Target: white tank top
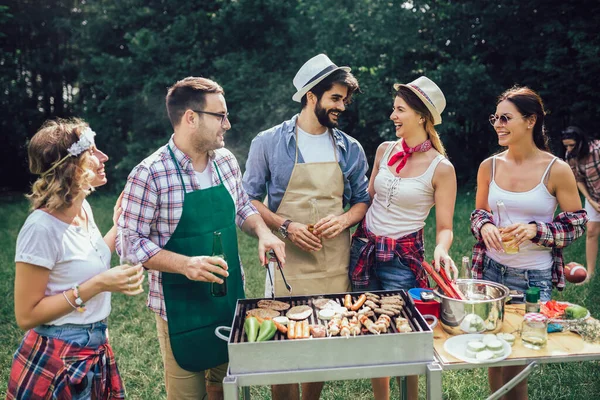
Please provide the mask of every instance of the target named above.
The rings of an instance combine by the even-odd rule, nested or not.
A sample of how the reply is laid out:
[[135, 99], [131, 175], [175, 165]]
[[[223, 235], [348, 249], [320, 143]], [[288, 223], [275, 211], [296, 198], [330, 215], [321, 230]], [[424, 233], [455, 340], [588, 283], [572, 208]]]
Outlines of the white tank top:
[[397, 177], [388, 168], [388, 159], [395, 145], [390, 145], [382, 157], [377, 175], [374, 182], [375, 195], [373, 201], [366, 214], [366, 224], [368, 229], [376, 235], [397, 239], [420, 230], [425, 226], [425, 221], [434, 203], [434, 190], [432, 180], [437, 165], [445, 158], [441, 154], [434, 158], [425, 172], [420, 176], [408, 178]]
[[[497, 213], [496, 202], [502, 199], [513, 223], [528, 223], [532, 221], [536, 221], [548, 223], [552, 222], [557, 205], [556, 197], [549, 193], [544, 182], [552, 165], [556, 161], [556, 157], [551, 161], [543, 174], [539, 184], [529, 191], [523, 192], [513, 192], [502, 189], [495, 183], [495, 171], [496, 157], [492, 157], [492, 178], [489, 186], [488, 203], [493, 213]], [[519, 248], [518, 254], [508, 254], [490, 249], [486, 250], [486, 254], [493, 260], [508, 267], [523, 269], [542, 270], [551, 268], [553, 262], [550, 248], [537, 245], [528, 240]]]

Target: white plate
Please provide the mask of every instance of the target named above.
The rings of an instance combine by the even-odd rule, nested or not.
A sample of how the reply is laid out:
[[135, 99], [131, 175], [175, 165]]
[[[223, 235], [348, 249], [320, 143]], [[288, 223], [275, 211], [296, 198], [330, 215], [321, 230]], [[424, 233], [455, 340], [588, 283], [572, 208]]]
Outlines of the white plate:
[[467, 343], [471, 341], [483, 340], [484, 334], [464, 334], [462, 335], [454, 336], [444, 342], [444, 350], [456, 358], [469, 363], [478, 364], [488, 364], [497, 362], [505, 359], [511, 354], [512, 350], [511, 346], [503, 339], [497, 339], [503, 343], [504, 356], [499, 357], [488, 360], [478, 360], [475, 358], [467, 357], [465, 353], [467, 347]]
[[[578, 319], [569, 319], [553, 318], [549, 318], [548, 321], [550, 323], [555, 323], [562, 324], [571, 322], [575, 322], [584, 320], [590, 317], [590, 314], [589, 309], [585, 317]], [[566, 304], [569, 306], [578, 305], [573, 303], [562, 301], [557, 301], [557, 303], [562, 304]], [[545, 304], [545, 301], [544, 303], [541, 304]]]

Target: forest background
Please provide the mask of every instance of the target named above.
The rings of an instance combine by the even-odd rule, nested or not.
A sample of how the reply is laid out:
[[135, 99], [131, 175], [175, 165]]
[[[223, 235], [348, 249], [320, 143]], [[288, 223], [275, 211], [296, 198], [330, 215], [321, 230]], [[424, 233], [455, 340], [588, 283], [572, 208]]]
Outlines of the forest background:
[[295, 90], [291, 81], [302, 63], [318, 53], [326, 53], [336, 64], [350, 66], [363, 88], [342, 118], [341, 128], [361, 142], [371, 163], [378, 143], [395, 138], [389, 116], [392, 105], [392, 83], [407, 82], [425, 74], [442, 87], [448, 102], [439, 131], [462, 184], [473, 184], [479, 162], [498, 149], [495, 135], [487, 120], [500, 93], [515, 84], [530, 86], [542, 95], [548, 112], [546, 123], [554, 151], [560, 153], [560, 131], [570, 124], [577, 124], [594, 136], [600, 110], [599, 91], [600, 5], [599, 1], [513, 0], [488, 1], [272, 0], [95, 0], [4, 0], [0, 6], [0, 135], [1, 193], [24, 193], [33, 179], [27, 172], [26, 143], [47, 118], [78, 116], [86, 119], [98, 134], [97, 143], [111, 158], [106, 169], [114, 190], [119, 190], [132, 167], [166, 141], [172, 132], [164, 106], [166, 89], [185, 76], [204, 76], [216, 80], [224, 87], [233, 126], [225, 141], [244, 167], [250, 142], [257, 133], [293, 116], [301, 107], [290, 99]]

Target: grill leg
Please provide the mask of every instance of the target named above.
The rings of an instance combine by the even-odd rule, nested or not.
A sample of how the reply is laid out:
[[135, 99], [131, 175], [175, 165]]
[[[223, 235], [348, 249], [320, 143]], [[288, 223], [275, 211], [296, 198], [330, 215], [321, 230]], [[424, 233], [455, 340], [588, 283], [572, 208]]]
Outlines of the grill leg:
[[250, 391], [250, 387], [248, 386], [244, 386], [242, 389], [242, 396], [243, 400], [250, 400], [251, 398]]
[[239, 400], [239, 394], [237, 382], [237, 378], [234, 376], [229, 376], [229, 375], [224, 378], [223, 382], [223, 386], [224, 400]]
[[426, 376], [427, 380], [427, 400], [435, 400], [442, 399], [442, 369], [440, 365], [436, 363], [432, 363], [427, 366], [427, 372]]

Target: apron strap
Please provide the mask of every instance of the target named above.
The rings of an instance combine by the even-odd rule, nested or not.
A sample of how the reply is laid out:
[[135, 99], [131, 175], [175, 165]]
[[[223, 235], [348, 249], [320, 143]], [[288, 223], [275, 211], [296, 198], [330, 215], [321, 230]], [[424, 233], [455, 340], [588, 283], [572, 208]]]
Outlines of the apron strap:
[[216, 161], [213, 161], [213, 164], [219, 178], [220, 185], [221, 184], [223, 184], [223, 180], [218, 167]]
[[184, 190], [184, 192], [186, 192], [186, 188], [181, 172], [178, 161], [177, 160], [171, 148], [167, 144], [167, 147], [169, 151], [173, 161], [175, 165], [182, 185]]

